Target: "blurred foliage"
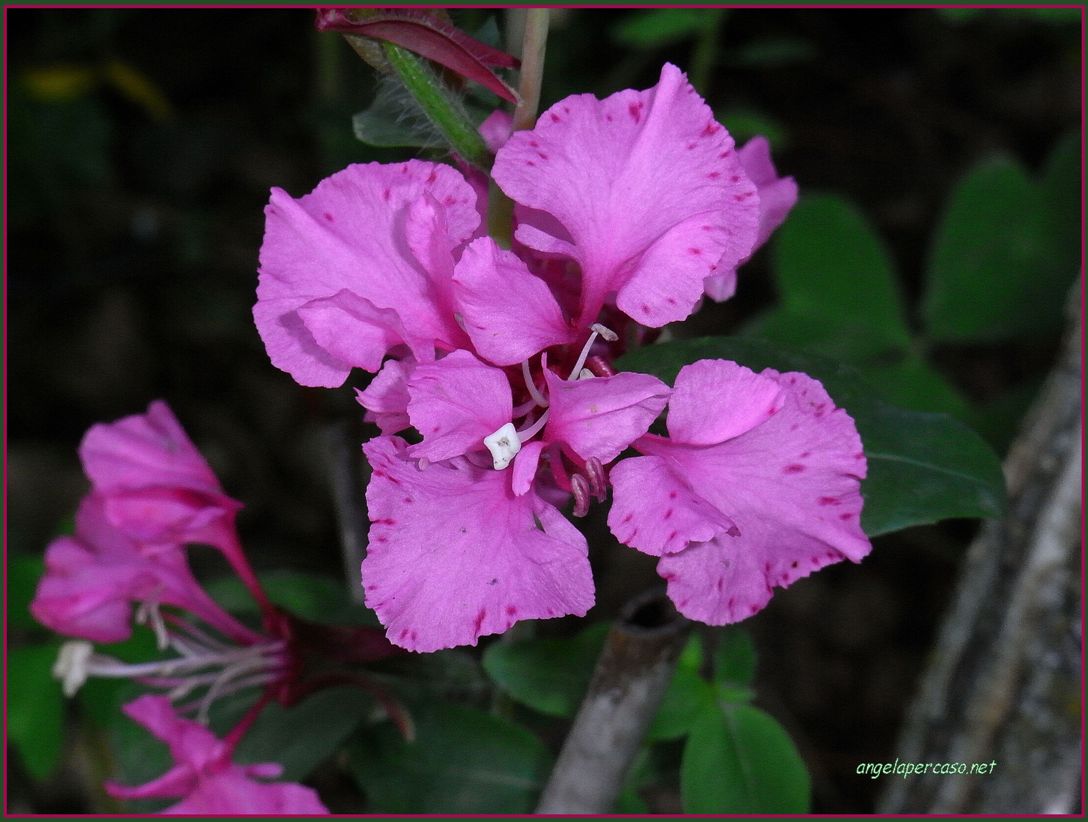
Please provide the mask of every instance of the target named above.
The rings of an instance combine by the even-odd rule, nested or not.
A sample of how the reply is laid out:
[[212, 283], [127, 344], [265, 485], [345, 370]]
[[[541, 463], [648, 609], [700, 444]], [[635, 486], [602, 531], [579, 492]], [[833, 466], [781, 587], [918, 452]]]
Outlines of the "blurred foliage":
[[[11, 809], [32, 812], [118, 811], [99, 788], [106, 777], [137, 784], [166, 768], [165, 748], [119, 710], [136, 692], [124, 682], [90, 681], [66, 711], [50, 673], [58, 645], [26, 615], [46, 544], [86, 490], [74, 449], [90, 424], [135, 412], [157, 397], [167, 398], [230, 492], [248, 503], [240, 521], [247, 548], [276, 602], [307, 619], [373, 624], [373, 615], [348, 597], [319, 431], [326, 422], [358, 414], [351, 392], [305, 391], [270, 366], [250, 319], [264, 204], [273, 185], [299, 195], [348, 162], [395, 161], [419, 154], [403, 134], [386, 135], [379, 149], [356, 140], [351, 118], [383, 107], [372, 71], [336, 36], [315, 33], [310, 10], [9, 10], [9, 487], [8, 660]], [[952, 413], [1000, 445], [1007, 442], [1054, 356], [1064, 294], [1079, 265], [1079, 145], [1080, 37], [1078, 10], [819, 11], [555, 10], [542, 106], [574, 93], [649, 87], [666, 59], [684, 67], [739, 143], [760, 133], [771, 137], [778, 169], [797, 178], [803, 200], [774, 240], [742, 270], [736, 299], [707, 308], [678, 335], [760, 334], [807, 357], [831, 356], [859, 369], [878, 397], [915, 410]], [[970, 527], [951, 523], [892, 536], [861, 567], [825, 573], [780, 595], [748, 631], [714, 632], [687, 647], [617, 811], [807, 809], [811, 783], [815, 811], [869, 812], [876, 784], [829, 763], [882, 758], [891, 741]], [[538, 637], [383, 661], [370, 673], [411, 704], [417, 738], [408, 743], [362, 692], [330, 691], [265, 716], [246, 757], [274, 748], [340, 812], [530, 811], [589, 673], [616, 595], [603, 586], [594, 623], [541, 623]], [[888, 448], [921, 447], [934, 435], [944, 458], [976, 440], [941, 419], [910, 416], [885, 426]], [[627, 587], [656, 579], [647, 558], [620, 554], [604, 532], [594, 536], [595, 563], [612, 563]], [[501, 44], [495, 11], [454, 10], [454, 21], [487, 42]], [[236, 583], [217, 581], [221, 567], [200, 566], [221, 602], [252, 616], [252, 603]], [[102, 650], [133, 663], [157, 656], [150, 632], [140, 628], [131, 640]], [[814, 778], [772, 713], [806, 729], [797, 739]], [[470, 89], [465, 104], [480, 119], [495, 100]], [[412, 125], [396, 108], [369, 123]], [[975, 514], [996, 503], [983, 481]], [[946, 513], [971, 513], [951, 494]], [[736, 340], [758, 362], [759, 342]], [[232, 720], [227, 711], [212, 716], [218, 732]], [[850, 712], [842, 711], [841, 694], [858, 694]]]

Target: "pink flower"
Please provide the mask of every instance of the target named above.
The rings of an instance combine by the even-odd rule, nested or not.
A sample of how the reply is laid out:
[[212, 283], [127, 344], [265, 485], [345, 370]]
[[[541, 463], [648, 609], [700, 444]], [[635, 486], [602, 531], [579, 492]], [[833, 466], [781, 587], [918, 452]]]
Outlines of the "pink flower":
[[185, 433], [166, 403], [156, 400], [150, 404], [146, 414], [127, 417], [113, 423], [94, 425], [85, 435], [79, 449], [85, 472], [92, 483], [94, 492], [103, 500], [109, 522], [135, 539], [147, 544], [175, 545], [195, 542], [223, 546], [234, 540], [234, 515], [243, 505], [224, 493], [213, 471]]
[[819, 382], [801, 373], [780, 374], [768, 369], [759, 374], [724, 360], [704, 360], [681, 368], [674, 387], [667, 423], [669, 438], [649, 434], [634, 444], [644, 456], [624, 460], [610, 472], [615, 498], [607, 522], [618, 540], [660, 558], [658, 573], [668, 581], [668, 593], [684, 616], [711, 624], [728, 624], [748, 617], [767, 605], [775, 585], [783, 587], [825, 565], [845, 559], [858, 562], [872, 549], [859, 524], [862, 501], [859, 488], [867, 466], [853, 420], [835, 406]]
[[249, 642], [258, 636], [224, 612], [203, 590], [192, 575], [180, 546], [150, 548], [137, 542], [109, 521], [105, 498], [92, 495], [84, 500], [76, 516], [75, 536], [58, 538], [46, 549], [45, 572], [30, 607], [35, 619], [60, 634], [106, 643], [124, 640], [131, 635], [132, 607], [137, 604], [174, 606], [197, 616], [232, 638]]
[[516, 239], [539, 252], [571, 258], [581, 266], [582, 292], [575, 328], [588, 328], [612, 294], [619, 309], [639, 323], [654, 327], [688, 317], [703, 294], [704, 279], [719, 270], [733, 270], [753, 249], [759, 225], [759, 198], [739, 159], [732, 139], [678, 68], [666, 64], [655, 87], [645, 91], [624, 90], [600, 101], [591, 95], [568, 96], [541, 115], [534, 130], [515, 132], [496, 156], [493, 175], [500, 188], [520, 206]]
[[260, 255], [260, 277], [253, 317], [272, 361], [302, 385], [332, 387], [342, 384], [353, 366], [377, 372], [386, 353], [410, 350], [418, 361], [433, 360], [435, 349], [452, 350], [468, 342], [455, 320], [449, 289], [454, 249], [470, 237], [479, 223], [474, 193], [459, 173], [448, 166], [416, 161], [394, 165], [353, 165], [323, 181], [312, 193], [296, 200], [280, 189], [273, 189], [266, 211], [266, 231]]
[[[534, 383], [532, 391], [539, 397], [514, 410], [508, 375], [464, 351], [456, 351], [433, 363], [418, 365], [407, 382], [407, 414], [424, 439], [412, 447], [397, 438], [382, 437], [363, 447], [374, 469], [367, 496], [372, 525], [368, 554], [362, 566], [366, 600], [386, 626], [390, 640], [411, 650], [426, 651], [476, 642], [479, 636], [504, 631], [518, 620], [585, 613], [594, 600], [585, 539], [544, 497], [535, 477], [542, 454], [547, 453], [553, 476], [576, 498], [575, 514], [584, 514], [591, 494], [603, 498], [606, 480], [603, 466], [646, 431], [667, 400], [669, 388], [651, 376], [632, 374], [570, 381], [544, 370], [545, 397]], [[562, 467], [565, 459], [575, 465], [573, 476]], [[524, 416], [521, 430], [513, 423]]]
[[[773, 231], [782, 224], [797, 201], [798, 194], [797, 185], [792, 177], [779, 177], [771, 158], [769, 143], [765, 137], [757, 136], [748, 141], [737, 153], [745, 172], [757, 187], [759, 199], [759, 226], [755, 244], [750, 254], [754, 254], [769, 238]], [[716, 301], [724, 301], [734, 294], [736, 287], [736, 266], [729, 268], [723, 267], [705, 280], [705, 291], [707, 296]]]
[[175, 765], [160, 777], [141, 786], [127, 787], [110, 782], [105, 785], [110, 796], [126, 799], [153, 798], [182, 798], [179, 802], [166, 809], [165, 814], [328, 814], [326, 808], [312, 789], [295, 783], [269, 783], [256, 780], [274, 778], [282, 774], [282, 767], [275, 763], [240, 765], [231, 761], [233, 745], [219, 739], [201, 723], [179, 718], [166, 697], [145, 695], [123, 706], [125, 713], [169, 746]]

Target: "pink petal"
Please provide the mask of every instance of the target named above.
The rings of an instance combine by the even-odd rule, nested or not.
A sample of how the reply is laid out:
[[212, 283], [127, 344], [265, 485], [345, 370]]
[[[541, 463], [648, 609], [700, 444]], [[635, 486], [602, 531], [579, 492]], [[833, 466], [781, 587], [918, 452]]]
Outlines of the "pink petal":
[[478, 469], [466, 464], [437, 463], [422, 471], [404, 457], [404, 442], [384, 436], [363, 446], [374, 470], [366, 497], [372, 522], [368, 553], [361, 567], [367, 605], [376, 611], [393, 643], [414, 651], [431, 651], [462, 645], [475, 645], [479, 637], [504, 631], [519, 620], [584, 614], [593, 604], [593, 586], [585, 538], [554, 509], [532, 492], [517, 497], [511, 488], [509, 472]]
[[511, 421], [512, 403], [509, 381], [502, 371], [484, 364], [468, 351], [456, 351], [433, 363], [417, 365], [408, 382], [408, 413], [413, 426], [423, 435], [423, 442], [410, 447], [408, 452], [411, 457], [438, 461], [484, 448], [483, 439]]
[[313, 789], [294, 783], [277, 783], [267, 784], [248, 779], [241, 768], [234, 766], [226, 770], [202, 779], [195, 789], [180, 802], [164, 810], [166, 815], [234, 815], [249, 814], [272, 815], [298, 815], [329, 814], [327, 809]]
[[743, 434], [773, 416], [783, 404], [783, 389], [774, 378], [756, 373], [735, 363], [723, 360], [702, 360], [682, 368], [675, 381], [666, 424], [672, 439], [690, 445], [713, 445]]
[[[769, 144], [765, 137], [754, 137], [736, 152], [746, 174], [757, 186], [759, 201], [759, 222], [756, 241], [750, 253], [751, 255], [768, 240], [773, 231], [783, 223], [789, 212], [796, 203], [798, 195], [797, 185], [792, 177], [779, 178], [771, 159]], [[704, 285], [706, 295], [716, 301], [724, 301], [734, 294], [736, 286], [736, 266], [745, 261], [721, 260], [717, 272], [706, 278]]]
[[188, 437], [167, 404], [162, 401], [154, 401], [149, 405], [147, 413], [129, 416], [112, 423], [102, 423], [91, 426], [78, 448], [85, 472], [98, 491], [123, 490], [153, 486], [174, 486], [215, 494], [223, 493], [218, 480], [206, 461]]
[[732, 537], [724, 532], [708, 542], [693, 544], [685, 550], [662, 557], [657, 568], [659, 575], [668, 581], [667, 592], [679, 611], [687, 618], [713, 625], [731, 624], [748, 618], [766, 606], [771, 598], [774, 586], [787, 587], [795, 581], [827, 565], [844, 560], [844, 555], [821, 540], [799, 532], [789, 533], [788, 538], [772, 525], [766, 528], [757, 520], [748, 519], [740, 537]]
[[[385, 338], [372, 339], [374, 331], [360, 332], [370, 347], [365, 351], [353, 351], [350, 361], [321, 345], [297, 312], [311, 301], [328, 299], [347, 291], [376, 308], [394, 311], [400, 322], [384, 329], [412, 346], [417, 358], [431, 359], [435, 345], [452, 350], [465, 340], [443, 295], [442, 277], [449, 272], [428, 270], [415, 255], [434, 260], [434, 247], [451, 249], [469, 237], [479, 222], [472, 190], [460, 175], [448, 166], [416, 161], [395, 165], [353, 165], [321, 182], [312, 193], [296, 200], [274, 188], [266, 212], [266, 230], [260, 256], [260, 275], [254, 317], [273, 364], [291, 374], [300, 384], [331, 387], [341, 384], [356, 360], [377, 366], [387, 349]], [[430, 222], [436, 232], [443, 222], [449, 235], [425, 241], [427, 211], [435, 202], [443, 214]], [[411, 248], [406, 235], [408, 222], [414, 223]], [[369, 315], [363, 324], [374, 324], [380, 316]], [[422, 198], [430, 205], [411, 208]], [[359, 308], [355, 302], [348, 314]]]
[[683, 550], [689, 543], [705, 541], [734, 527], [732, 520], [700, 497], [684, 479], [666, 457], [649, 456], [624, 459], [610, 470], [609, 477], [613, 490], [613, 502], [608, 517], [609, 528], [619, 541], [650, 555], [659, 556]]
[[733, 139], [714, 121], [711, 111], [674, 65], [664, 66], [658, 85], [646, 91], [625, 90], [600, 101], [588, 94], [565, 98], [542, 115], [533, 131], [516, 132], [497, 155], [493, 173], [497, 184], [519, 204], [548, 214], [564, 228], [563, 237], [530, 220], [522, 224], [516, 235], [520, 241], [542, 251], [570, 253], [581, 265], [584, 282], [578, 328], [589, 326], [612, 291], [621, 310], [644, 325], [658, 326], [688, 316], [701, 295], [704, 279], [722, 265], [732, 266], [750, 254], [758, 226], [758, 198], [733, 149]]
[[468, 245], [456, 267], [453, 283], [455, 299], [463, 317], [466, 331], [479, 354], [497, 365], [517, 364], [550, 346], [570, 342], [575, 333], [563, 316], [556, 299], [544, 281], [530, 273], [524, 262], [511, 252], [501, 249], [491, 238], [480, 238]]
[[515, 458], [512, 465], [512, 487], [515, 494], [521, 496], [527, 493], [533, 484], [539, 464], [541, 453], [546, 445], [540, 439], [524, 444]]
[[109, 796], [120, 799], [173, 798], [186, 795], [196, 788], [197, 776], [191, 765], [176, 765], [161, 776], [139, 786], [127, 786], [111, 781], [104, 782], [104, 788]]
[[[837, 408], [818, 381], [799, 373], [780, 374], [768, 368], [760, 376], [774, 380], [783, 390], [778, 410], [760, 423], [718, 444], [693, 447], [684, 442], [649, 436], [636, 443], [641, 452], [660, 457], [661, 482], [687, 483], [695, 494], [732, 519], [739, 534], [720, 534], [705, 547], [693, 546], [659, 566], [659, 573], [671, 575], [670, 590], [681, 612], [717, 625], [743, 618], [765, 606], [772, 585], [786, 586], [798, 577], [843, 557], [858, 562], [872, 549], [859, 524], [862, 505], [860, 482], [866, 472], [866, 462], [854, 423], [844, 410]], [[702, 401], [705, 408], [723, 407], [726, 400], [753, 383], [751, 371], [724, 361], [705, 361], [681, 370], [676, 383], [682, 388], [689, 368], [697, 383], [707, 387]], [[713, 440], [723, 428], [710, 413], [703, 429], [692, 423], [688, 429], [696, 439]], [[696, 401], [696, 395], [677, 389], [680, 403]], [[720, 595], [709, 600], [709, 586]]]
[[759, 198], [759, 229], [755, 246], [753, 252], [765, 243], [773, 231], [782, 224], [797, 201], [798, 191], [796, 183], [792, 177], [779, 177], [771, 157], [769, 141], [762, 135], [753, 138], [737, 151], [737, 155], [747, 175], [757, 186]]
[[480, 125], [478, 130], [490, 152], [495, 153], [506, 143], [512, 133], [512, 127], [513, 123], [511, 114], [503, 109], [495, 109]]
[[390, 309], [379, 309], [369, 301], [344, 288], [333, 296], [311, 300], [298, 307], [297, 314], [317, 345], [325, 352], [348, 367], [358, 367], [374, 373], [379, 369], [385, 352], [399, 344], [406, 336], [397, 313]]
[[549, 392], [550, 411], [545, 436], [548, 441], [563, 443], [583, 459], [594, 457], [607, 464], [648, 430], [649, 426], [665, 407], [670, 391], [668, 386], [654, 377], [630, 372], [584, 380], [564, 381], [545, 369], [545, 377]]
[[62, 635], [83, 638], [94, 642], [109, 643], [122, 641], [131, 635], [131, 604], [128, 594], [138, 584], [139, 570], [127, 566], [106, 570], [98, 568], [93, 553], [79, 541], [70, 537], [63, 537], [49, 544], [45, 556], [45, 571], [30, 605], [30, 612], [39, 623]]
[[393, 434], [411, 426], [407, 411], [409, 399], [407, 381], [415, 366], [414, 360], [387, 360], [381, 370], [371, 381], [367, 388], [362, 390], [356, 389], [356, 401], [369, 411], [363, 418], [371, 422], [375, 422], [384, 434]]
[[225, 748], [213, 733], [200, 723], [180, 717], [167, 697], [154, 695], [144, 695], [124, 705], [122, 709], [125, 714], [169, 746], [173, 759], [179, 764], [189, 764], [199, 771], [205, 764], [223, 755]]

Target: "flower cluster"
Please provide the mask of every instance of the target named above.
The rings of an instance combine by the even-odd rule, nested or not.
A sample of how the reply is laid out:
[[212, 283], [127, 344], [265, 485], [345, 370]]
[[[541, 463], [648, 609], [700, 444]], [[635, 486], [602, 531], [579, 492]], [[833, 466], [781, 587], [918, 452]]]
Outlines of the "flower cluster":
[[[165, 694], [142, 696], [124, 707], [126, 713], [168, 744], [176, 765], [162, 777], [137, 788], [106, 784], [111, 795], [122, 798], [181, 798], [168, 813], [326, 813], [314, 791], [301, 785], [256, 781], [277, 776], [281, 769], [275, 764], [239, 765], [231, 761], [234, 748], [265, 706], [274, 699], [289, 705], [307, 693], [303, 646], [319, 628], [278, 610], [268, 601], [244, 555], [234, 521], [241, 504], [229, 497], [165, 403], [153, 402], [145, 414], [91, 427], [81, 443], [80, 456], [93, 487], [78, 509], [74, 534], [56, 539], [46, 550], [45, 571], [30, 607], [39, 623], [74, 640], [63, 645], [54, 671], [71, 697], [89, 677], [128, 678]], [[190, 571], [186, 545], [209, 545], [220, 551], [259, 604], [264, 619], [259, 630], [236, 619], [211, 598]], [[166, 658], [129, 664], [97, 651], [92, 643], [114, 643], [131, 637], [134, 624], [148, 624]], [[248, 714], [220, 741], [205, 726], [210, 708], [221, 697], [249, 690], [262, 692]], [[395, 652], [383, 639], [357, 628], [351, 636], [336, 636], [366, 659], [377, 659]]]
[[[858, 561], [871, 549], [859, 523], [866, 462], [854, 424], [816, 381], [801, 373], [753, 372], [730, 361], [706, 360], [684, 367], [671, 388], [652, 375], [614, 371], [614, 359], [630, 345], [651, 341], [663, 325], [689, 317], [705, 299], [726, 300], [735, 290], [736, 270], [783, 220], [797, 198], [795, 184], [776, 174], [766, 141], [758, 137], [740, 149], [678, 68], [666, 64], [654, 88], [622, 91], [601, 101], [590, 95], [569, 96], [542, 113], [535, 128], [510, 134], [500, 117], [489, 118], [484, 134], [497, 151], [491, 178], [516, 205], [514, 247], [506, 250], [480, 228], [484, 186], [447, 165], [416, 161], [349, 166], [298, 200], [275, 188], [268, 206], [254, 319], [272, 362], [304, 386], [339, 387], [355, 367], [377, 374], [357, 399], [383, 433], [363, 446], [373, 470], [366, 496], [372, 525], [361, 577], [367, 599], [395, 644], [421, 652], [468, 644], [522, 620], [585, 614], [595, 601], [585, 537], [559, 510], [570, 502], [576, 518], [612, 493], [608, 524], [619, 541], [660, 559], [658, 568], [679, 611], [694, 619], [718, 625], [746, 618], [766, 605], [772, 590], [842, 558]], [[667, 406], [667, 436], [647, 433]], [[630, 447], [642, 455], [620, 459]]]

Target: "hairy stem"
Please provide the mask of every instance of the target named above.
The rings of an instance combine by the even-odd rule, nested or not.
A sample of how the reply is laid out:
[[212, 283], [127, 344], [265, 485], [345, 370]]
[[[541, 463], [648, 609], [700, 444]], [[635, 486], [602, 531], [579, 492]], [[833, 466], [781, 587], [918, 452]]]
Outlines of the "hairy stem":
[[453, 150], [468, 162], [486, 171], [490, 168], [491, 156], [475, 125], [471, 122], [459, 104], [450, 94], [437, 76], [422, 59], [407, 50], [388, 42], [382, 42], [382, 50], [387, 61], [426, 116], [438, 130]]

